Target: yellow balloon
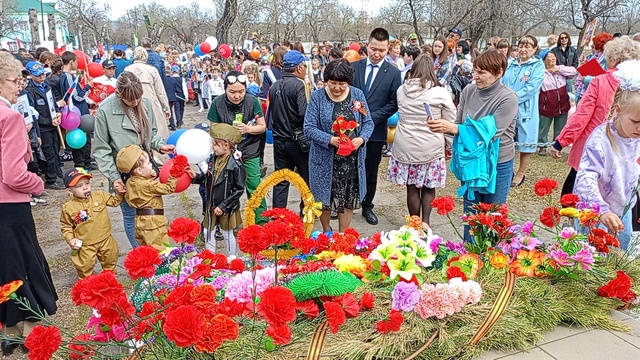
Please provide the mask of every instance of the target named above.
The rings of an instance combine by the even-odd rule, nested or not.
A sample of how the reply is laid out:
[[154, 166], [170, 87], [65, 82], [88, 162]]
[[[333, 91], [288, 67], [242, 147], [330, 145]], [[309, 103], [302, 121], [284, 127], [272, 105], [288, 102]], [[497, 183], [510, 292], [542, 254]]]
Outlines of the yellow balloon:
[[388, 128], [387, 141], [389, 143], [393, 143], [395, 134], [396, 127], [390, 127]]

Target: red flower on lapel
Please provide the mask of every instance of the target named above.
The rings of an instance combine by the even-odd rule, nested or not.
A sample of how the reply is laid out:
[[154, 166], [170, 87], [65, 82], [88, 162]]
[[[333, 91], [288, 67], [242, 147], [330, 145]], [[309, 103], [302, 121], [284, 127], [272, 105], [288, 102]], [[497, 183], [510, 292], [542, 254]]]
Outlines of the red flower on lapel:
[[360, 112], [363, 116], [367, 116], [367, 112], [364, 105], [361, 101], [355, 100], [353, 100], [353, 107], [354, 113], [356, 112]]

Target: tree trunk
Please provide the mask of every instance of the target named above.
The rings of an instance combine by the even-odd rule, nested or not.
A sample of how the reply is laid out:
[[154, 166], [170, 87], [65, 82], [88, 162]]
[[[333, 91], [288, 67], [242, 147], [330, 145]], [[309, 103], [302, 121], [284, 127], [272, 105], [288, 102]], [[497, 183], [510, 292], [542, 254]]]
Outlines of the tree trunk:
[[54, 14], [48, 14], [48, 20], [49, 34], [48, 39], [49, 41], [53, 41], [54, 45], [54, 48], [57, 48], [58, 46], [56, 28], [56, 26]]
[[30, 27], [31, 33], [32, 47], [35, 48], [36, 46], [41, 44], [39, 34], [39, 25], [37, 13], [36, 9], [29, 9], [28, 14], [29, 14], [29, 18], [28, 19]]
[[220, 44], [225, 44], [229, 43], [229, 31], [235, 20], [237, 15], [238, 5], [238, 0], [225, 0], [225, 4], [224, 8], [223, 13], [216, 27], [216, 36]]

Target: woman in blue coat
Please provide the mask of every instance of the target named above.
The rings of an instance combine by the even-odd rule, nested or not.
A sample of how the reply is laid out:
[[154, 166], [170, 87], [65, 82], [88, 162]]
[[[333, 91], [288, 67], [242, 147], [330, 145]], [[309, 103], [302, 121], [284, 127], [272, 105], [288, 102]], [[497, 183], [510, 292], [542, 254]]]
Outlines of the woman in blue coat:
[[[304, 133], [312, 141], [309, 160], [310, 188], [316, 200], [323, 204], [323, 211], [320, 218], [324, 232], [331, 230], [330, 224], [331, 210], [338, 211], [339, 232], [342, 232], [350, 226], [354, 209], [358, 209], [366, 193], [366, 182], [365, 165], [366, 149], [364, 145], [371, 135], [374, 127], [363, 91], [348, 85], [353, 81], [354, 70], [345, 59], [338, 59], [328, 63], [324, 71], [325, 88], [313, 92], [305, 114]], [[354, 130], [347, 133], [355, 150], [349, 155], [343, 156], [336, 154], [340, 144], [339, 135], [331, 129], [339, 115], [348, 121], [355, 121], [358, 125]]]
[[533, 154], [537, 151], [538, 143], [539, 111], [539, 94], [545, 74], [544, 62], [534, 55], [538, 46], [537, 39], [530, 35], [525, 35], [518, 41], [518, 48], [519, 60], [510, 62], [501, 81], [515, 92], [518, 98], [518, 114], [516, 126], [517, 131], [516, 148], [520, 153], [520, 165], [512, 180], [511, 187], [519, 186], [525, 181], [525, 173]]

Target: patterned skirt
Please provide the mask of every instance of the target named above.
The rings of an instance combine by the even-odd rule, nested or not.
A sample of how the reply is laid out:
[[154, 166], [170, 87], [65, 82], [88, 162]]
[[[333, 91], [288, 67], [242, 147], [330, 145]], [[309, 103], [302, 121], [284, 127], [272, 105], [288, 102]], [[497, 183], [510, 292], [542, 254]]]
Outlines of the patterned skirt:
[[418, 188], [426, 187], [427, 188], [441, 188], [445, 187], [446, 173], [446, 161], [444, 157], [439, 158], [427, 163], [421, 164], [409, 164], [398, 161], [393, 156], [390, 157], [387, 175], [387, 180], [403, 186], [410, 185], [414, 185]]

